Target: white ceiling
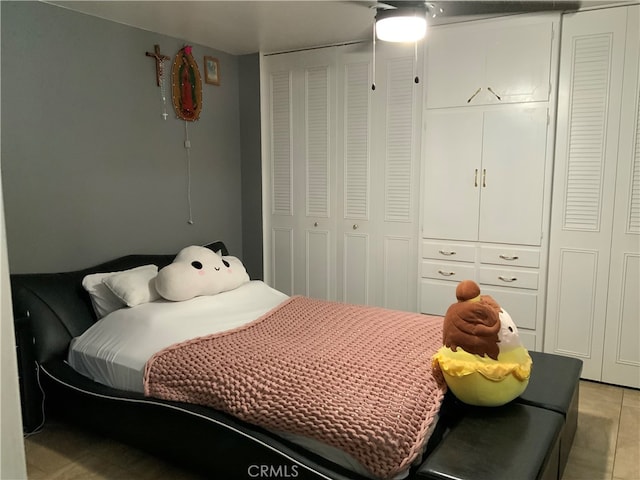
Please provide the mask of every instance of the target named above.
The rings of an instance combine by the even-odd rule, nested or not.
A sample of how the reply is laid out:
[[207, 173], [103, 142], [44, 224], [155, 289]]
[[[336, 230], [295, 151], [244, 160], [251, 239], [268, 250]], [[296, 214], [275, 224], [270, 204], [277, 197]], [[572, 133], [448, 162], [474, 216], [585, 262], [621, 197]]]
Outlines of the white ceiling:
[[143, 29], [160, 33], [236, 55], [262, 51], [266, 53], [368, 39], [375, 12], [369, 6], [374, 2], [323, 1], [158, 1], [54, 1], [48, 2], [67, 8]]
[[[375, 1], [292, 0], [286, 1], [243, 1], [171, 1], [144, 0], [140, 1], [48, 1], [53, 4], [128, 25], [178, 38], [190, 43], [199, 44], [236, 55], [259, 52], [270, 53], [371, 39]], [[443, 17], [433, 23], [444, 23], [452, 19]], [[471, 18], [457, 16], [456, 21]], [[588, 0], [582, 3], [595, 3]]]

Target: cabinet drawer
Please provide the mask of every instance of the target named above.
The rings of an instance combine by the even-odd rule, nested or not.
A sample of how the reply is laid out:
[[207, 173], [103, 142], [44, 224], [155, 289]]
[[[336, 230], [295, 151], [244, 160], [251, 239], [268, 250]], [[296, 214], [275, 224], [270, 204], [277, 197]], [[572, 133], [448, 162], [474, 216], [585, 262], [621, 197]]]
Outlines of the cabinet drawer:
[[430, 241], [424, 240], [422, 244], [422, 256], [426, 258], [451, 261], [475, 262], [476, 252], [475, 245], [469, 244], [455, 244], [447, 242]]
[[480, 284], [498, 285], [508, 287], [534, 289], [538, 289], [538, 272], [519, 269], [481, 267], [479, 271], [478, 279]]
[[420, 312], [427, 314], [444, 316], [447, 310], [451, 304], [456, 302], [455, 290], [458, 284], [450, 282], [427, 279], [422, 279], [420, 285]]
[[469, 264], [449, 262], [442, 262], [423, 260], [421, 270], [421, 276], [429, 278], [458, 282], [462, 280], [475, 278], [475, 269], [473, 264]]
[[488, 264], [507, 265], [526, 267], [539, 267], [540, 261], [540, 249], [492, 245], [480, 245], [480, 262]]
[[519, 330], [519, 337], [522, 344], [526, 349], [530, 351], [534, 351], [538, 350], [536, 346], [537, 335], [535, 331], [525, 330]]
[[503, 288], [497, 287], [491, 287], [482, 285], [480, 293], [492, 296], [504, 310], [508, 312], [519, 329], [523, 328], [532, 330], [536, 329], [538, 313], [538, 292], [533, 290]]

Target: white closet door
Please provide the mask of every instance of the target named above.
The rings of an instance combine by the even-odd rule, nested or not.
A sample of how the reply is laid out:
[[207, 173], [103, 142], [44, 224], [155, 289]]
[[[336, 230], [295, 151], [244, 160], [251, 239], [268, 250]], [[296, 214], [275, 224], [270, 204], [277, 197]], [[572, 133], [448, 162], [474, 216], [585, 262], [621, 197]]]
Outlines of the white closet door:
[[587, 12], [565, 17], [563, 25], [558, 103], [558, 110], [550, 248], [547, 309], [544, 351], [578, 357], [583, 360], [583, 378], [601, 380], [609, 276], [611, 237], [613, 218], [621, 95], [625, 48], [626, 8], [613, 8], [606, 10]]
[[298, 262], [304, 266], [305, 288], [301, 293], [309, 297], [325, 299], [333, 298], [332, 291], [335, 260], [334, 256], [335, 230], [331, 216], [331, 177], [334, 159], [330, 137], [333, 109], [331, 102], [332, 78], [334, 66], [320, 65], [306, 69], [304, 82], [305, 126], [304, 138], [305, 150], [304, 154], [305, 164], [305, 203], [306, 209], [303, 228], [305, 233], [304, 247], [298, 250]]
[[602, 381], [640, 389], [640, 166], [640, 65], [640, 6], [629, 8], [627, 28], [626, 54], [621, 115], [616, 189], [609, 282], [609, 289], [602, 375]]
[[379, 137], [385, 141], [380, 147], [384, 154], [382, 192], [383, 205], [381, 209], [381, 276], [381, 305], [387, 308], [412, 311], [417, 311], [417, 280], [418, 236], [419, 168], [419, 155], [421, 139], [422, 85], [414, 82], [415, 72], [421, 71], [414, 66], [414, 52], [412, 47], [401, 46], [391, 50], [385, 66], [385, 82], [378, 101], [383, 104], [384, 118], [384, 136]]
[[423, 166], [424, 170], [423, 203], [423, 237], [475, 241], [478, 235], [479, 205], [480, 188], [482, 177], [482, 136], [483, 114], [480, 110], [459, 110], [429, 110], [426, 114], [426, 135]]
[[543, 215], [544, 177], [546, 160], [547, 136], [547, 106], [521, 106], [517, 105], [485, 112], [480, 196], [480, 215], [478, 237], [479, 241], [541, 246], [542, 219]]
[[338, 282], [342, 300], [353, 303], [385, 306], [398, 309], [415, 311], [417, 303], [417, 268], [414, 261], [417, 256], [417, 224], [416, 213], [419, 183], [418, 163], [421, 92], [421, 84], [415, 84], [414, 49], [404, 46], [381, 46], [376, 51], [376, 89], [372, 90], [371, 52], [357, 46], [342, 48], [339, 63], [339, 104], [341, 109], [338, 122], [338, 197], [343, 201], [337, 211], [342, 215], [339, 226], [338, 262], [342, 270]]
[[292, 72], [286, 69], [273, 72], [269, 74], [270, 146], [270, 203], [271, 209], [270, 213], [271, 223], [270, 254], [271, 274], [270, 283], [274, 288], [290, 295], [294, 293], [294, 231], [296, 231], [296, 219], [293, 214], [293, 192], [292, 97]]
[[342, 51], [339, 71], [341, 87], [339, 103], [342, 107], [339, 120], [338, 137], [338, 169], [342, 172], [338, 177], [338, 189], [341, 200], [338, 255], [340, 267], [338, 281], [340, 297], [343, 301], [359, 304], [369, 304], [371, 296], [369, 277], [374, 263], [371, 253], [372, 239], [371, 204], [371, 87], [372, 83], [371, 68], [371, 55], [354, 47], [348, 47]]
[[331, 139], [335, 125], [335, 48], [270, 57], [265, 60], [269, 77], [269, 96], [270, 126], [269, 137], [271, 168], [271, 246], [271, 285], [288, 294], [300, 294], [323, 299], [335, 298], [335, 218], [333, 200], [335, 193], [335, 147]]

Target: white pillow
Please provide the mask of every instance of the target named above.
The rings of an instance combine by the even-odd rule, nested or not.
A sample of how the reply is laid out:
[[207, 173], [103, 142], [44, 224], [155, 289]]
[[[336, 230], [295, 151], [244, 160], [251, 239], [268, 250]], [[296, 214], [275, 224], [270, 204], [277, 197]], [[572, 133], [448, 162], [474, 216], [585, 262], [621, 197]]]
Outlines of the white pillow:
[[158, 267], [154, 265], [148, 265], [135, 270], [126, 271], [104, 278], [102, 281], [109, 289], [114, 294], [129, 307], [133, 307], [140, 304], [150, 302], [159, 299], [160, 297], [155, 287], [155, 281], [158, 271]]
[[157, 273], [158, 267], [154, 265], [147, 265], [120, 272], [98, 273], [85, 276], [82, 282], [82, 286], [90, 295], [91, 302], [97, 317], [99, 319], [114, 311], [125, 307], [127, 303], [110, 290], [108, 286], [102, 281], [110, 277], [124, 273], [131, 273], [142, 272], [142, 278], [149, 274], [148, 272], [153, 271], [154, 277]]

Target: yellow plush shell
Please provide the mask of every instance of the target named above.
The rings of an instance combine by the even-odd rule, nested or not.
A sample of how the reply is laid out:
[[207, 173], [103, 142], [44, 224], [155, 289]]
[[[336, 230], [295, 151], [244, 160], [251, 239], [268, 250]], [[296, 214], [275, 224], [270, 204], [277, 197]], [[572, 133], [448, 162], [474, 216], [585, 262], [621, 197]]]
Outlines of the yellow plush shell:
[[507, 352], [501, 352], [496, 360], [471, 354], [459, 348], [455, 352], [449, 348], [442, 346], [433, 357], [434, 364], [442, 370], [446, 382], [456, 397], [467, 404], [482, 406], [498, 406], [509, 402], [521, 394], [527, 387], [532, 365], [532, 361], [525, 347], [518, 347]]
[[511, 374], [521, 381], [529, 378], [531, 370], [532, 361], [526, 349], [521, 346], [510, 351], [499, 354], [498, 360], [494, 360], [486, 356], [482, 357], [468, 353], [461, 348], [454, 352], [449, 347], [441, 347], [433, 357], [434, 361], [438, 363], [442, 371], [454, 376], [465, 376], [475, 372], [480, 374], [489, 380], [498, 381]]

